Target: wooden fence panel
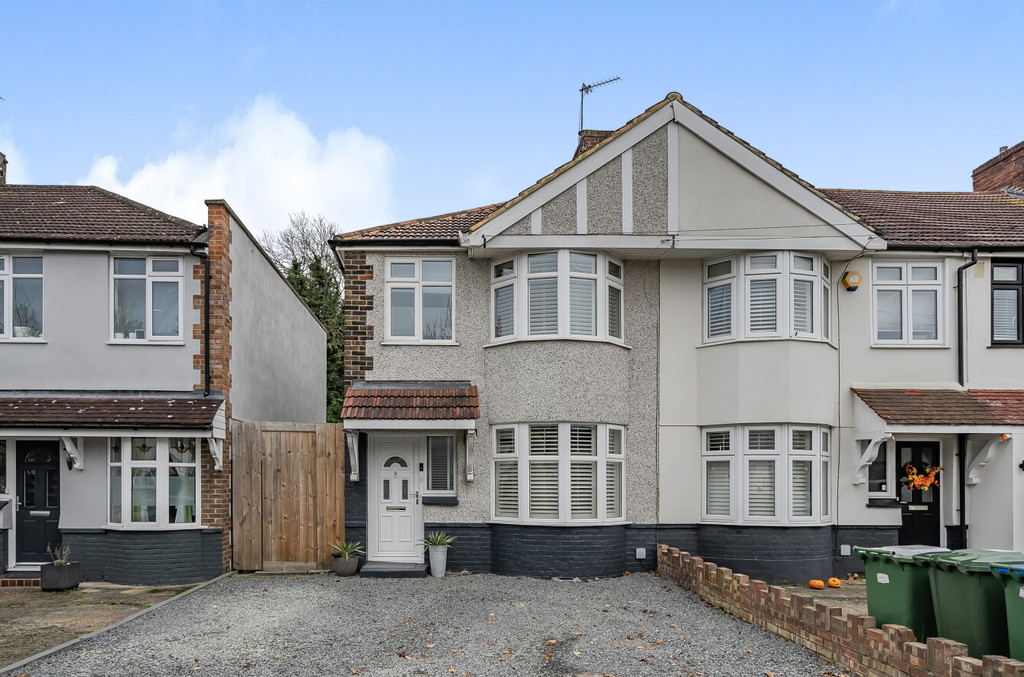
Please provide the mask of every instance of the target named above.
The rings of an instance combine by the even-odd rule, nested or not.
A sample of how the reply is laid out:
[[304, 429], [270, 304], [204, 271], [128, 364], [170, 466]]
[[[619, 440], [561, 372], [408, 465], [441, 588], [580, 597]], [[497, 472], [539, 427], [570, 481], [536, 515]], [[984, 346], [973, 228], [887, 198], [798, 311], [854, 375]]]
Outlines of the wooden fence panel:
[[237, 422], [232, 425], [232, 439], [233, 537], [233, 567], [239, 570], [254, 570], [262, 568], [262, 488], [261, 459], [259, 449], [259, 424]]
[[319, 427], [317, 433], [317, 446], [320, 452], [317, 456], [317, 527], [316, 542], [319, 549], [317, 560], [319, 567], [325, 569], [330, 568], [332, 563], [330, 543], [342, 543], [345, 539], [344, 477], [345, 473], [344, 437], [341, 425], [325, 425]]

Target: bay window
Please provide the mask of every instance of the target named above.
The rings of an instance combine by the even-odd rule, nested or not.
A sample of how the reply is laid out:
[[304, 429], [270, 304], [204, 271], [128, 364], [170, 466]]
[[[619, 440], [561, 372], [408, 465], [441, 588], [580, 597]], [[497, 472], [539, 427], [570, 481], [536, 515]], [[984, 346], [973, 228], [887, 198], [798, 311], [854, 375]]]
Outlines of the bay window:
[[108, 460], [108, 522], [115, 525], [158, 528], [194, 526], [200, 524], [199, 507], [199, 461], [200, 439], [190, 437], [123, 437], [109, 439]]
[[874, 319], [873, 344], [877, 346], [890, 345], [941, 345], [943, 338], [941, 332], [943, 312], [941, 265], [937, 263], [877, 262], [873, 265], [872, 284], [873, 289]]
[[492, 460], [493, 466], [493, 513], [496, 520], [541, 523], [598, 523], [618, 521], [624, 519], [623, 476], [624, 464], [624, 431], [623, 427], [605, 424], [558, 423], [521, 423], [494, 427]]
[[182, 259], [175, 257], [114, 257], [112, 262], [111, 339], [115, 341], [140, 341], [155, 342], [181, 339], [181, 305], [183, 266]]
[[15, 256], [0, 255], [0, 338], [27, 339], [40, 339], [43, 333], [43, 256]]
[[408, 342], [437, 343], [453, 341], [454, 313], [454, 259], [396, 259], [388, 258], [385, 263], [386, 309], [386, 336], [388, 340]]

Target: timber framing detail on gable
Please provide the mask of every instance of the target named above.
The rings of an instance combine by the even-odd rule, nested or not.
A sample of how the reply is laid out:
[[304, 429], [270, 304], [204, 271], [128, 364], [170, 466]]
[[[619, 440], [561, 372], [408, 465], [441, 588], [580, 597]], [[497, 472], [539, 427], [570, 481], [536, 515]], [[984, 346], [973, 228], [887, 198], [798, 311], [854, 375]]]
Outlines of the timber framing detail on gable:
[[813, 237], [815, 250], [855, 252], [886, 247], [880, 237], [858, 217], [684, 101], [679, 94], [673, 93], [587, 151], [548, 175], [476, 223], [460, 235], [461, 245], [468, 248], [513, 249], [536, 247], [597, 247], [622, 250], [671, 249], [705, 251], [743, 249], [805, 248], [807, 240]]

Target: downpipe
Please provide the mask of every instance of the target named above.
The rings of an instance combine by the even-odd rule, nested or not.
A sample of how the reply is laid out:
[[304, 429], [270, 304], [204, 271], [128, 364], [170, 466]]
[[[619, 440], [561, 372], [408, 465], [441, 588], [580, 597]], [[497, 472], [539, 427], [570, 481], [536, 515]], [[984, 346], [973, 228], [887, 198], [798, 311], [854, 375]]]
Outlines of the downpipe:
[[958, 267], [957, 272], [957, 363], [958, 383], [962, 388], [965, 384], [964, 312], [964, 271], [976, 265], [978, 261], [978, 248], [972, 249], [972, 257], [970, 261]]

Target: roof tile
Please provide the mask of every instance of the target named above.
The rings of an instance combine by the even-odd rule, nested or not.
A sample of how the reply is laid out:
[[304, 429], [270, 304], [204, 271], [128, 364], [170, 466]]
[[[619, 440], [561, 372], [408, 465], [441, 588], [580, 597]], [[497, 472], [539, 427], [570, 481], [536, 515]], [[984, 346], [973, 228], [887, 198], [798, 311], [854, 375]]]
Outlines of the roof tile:
[[0, 427], [129, 427], [202, 428], [211, 426], [223, 402], [222, 398], [162, 397], [2, 397], [0, 401]]
[[940, 389], [858, 389], [853, 391], [883, 420], [891, 424], [926, 425], [1024, 425], [1024, 390], [998, 390], [982, 389], [962, 390]]
[[451, 241], [458, 242], [460, 230], [471, 227], [501, 207], [505, 203], [498, 203], [482, 207], [435, 216], [378, 226], [342, 234], [336, 237], [334, 244], [344, 246], [356, 243], [363, 243], [377, 241], [428, 240]]
[[477, 387], [468, 383], [426, 382], [406, 385], [402, 382], [358, 382], [349, 387], [343, 405], [341, 419], [446, 420], [458, 420], [475, 419], [480, 416], [479, 400]]

